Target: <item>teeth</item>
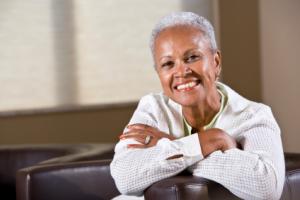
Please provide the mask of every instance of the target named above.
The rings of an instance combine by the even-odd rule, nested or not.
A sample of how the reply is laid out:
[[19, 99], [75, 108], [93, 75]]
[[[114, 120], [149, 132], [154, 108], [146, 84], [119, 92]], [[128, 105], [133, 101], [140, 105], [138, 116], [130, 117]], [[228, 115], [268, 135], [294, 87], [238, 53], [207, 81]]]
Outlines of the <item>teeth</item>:
[[194, 87], [195, 85], [196, 87], [196, 82], [192, 81], [194, 82], [190, 82], [185, 84], [178, 85], [177, 88], [179, 90], [181, 90]]

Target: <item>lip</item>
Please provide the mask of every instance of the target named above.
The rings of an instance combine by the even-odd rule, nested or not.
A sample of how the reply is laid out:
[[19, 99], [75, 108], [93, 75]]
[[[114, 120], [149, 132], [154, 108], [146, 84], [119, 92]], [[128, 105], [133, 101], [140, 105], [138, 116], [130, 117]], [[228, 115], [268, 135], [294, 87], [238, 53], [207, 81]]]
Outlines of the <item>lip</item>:
[[200, 79], [197, 79], [193, 80], [187, 80], [180, 82], [174, 84], [173, 89], [175, 89], [175, 91], [179, 91], [180, 92], [185, 91], [189, 91], [193, 89], [198, 86], [201, 82], [201, 80]]

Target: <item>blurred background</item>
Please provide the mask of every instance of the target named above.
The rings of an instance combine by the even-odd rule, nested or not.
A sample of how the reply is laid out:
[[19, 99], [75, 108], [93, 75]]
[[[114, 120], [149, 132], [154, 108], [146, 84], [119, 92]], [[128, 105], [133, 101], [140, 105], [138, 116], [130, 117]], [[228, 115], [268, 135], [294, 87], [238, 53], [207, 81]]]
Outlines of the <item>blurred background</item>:
[[215, 27], [218, 43], [222, 53], [222, 81], [249, 99], [262, 102], [271, 106], [274, 114], [282, 130], [282, 135], [285, 151], [292, 152], [300, 152], [300, 133], [297, 124], [299, 111], [300, 87], [299, 73], [300, 31], [299, 21], [300, 17], [300, 0], [294, 0], [225, 0], [108, 0], [1, 0], [0, 5], [0, 144], [68, 143], [105, 142], [116, 142], [124, 127], [129, 120], [140, 98], [147, 93], [160, 91], [160, 85], [155, 73], [148, 44], [151, 31], [156, 22], [163, 16], [173, 11], [191, 11], [208, 18]]

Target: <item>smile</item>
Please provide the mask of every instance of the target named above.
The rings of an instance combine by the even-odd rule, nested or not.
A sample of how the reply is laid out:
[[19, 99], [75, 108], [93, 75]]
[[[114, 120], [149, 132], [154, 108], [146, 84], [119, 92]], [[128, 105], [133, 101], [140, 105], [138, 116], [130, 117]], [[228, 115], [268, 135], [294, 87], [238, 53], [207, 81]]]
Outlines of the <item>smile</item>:
[[191, 90], [197, 86], [200, 82], [201, 81], [192, 81], [182, 84], [180, 84], [175, 86], [175, 89], [179, 91], [187, 91]]

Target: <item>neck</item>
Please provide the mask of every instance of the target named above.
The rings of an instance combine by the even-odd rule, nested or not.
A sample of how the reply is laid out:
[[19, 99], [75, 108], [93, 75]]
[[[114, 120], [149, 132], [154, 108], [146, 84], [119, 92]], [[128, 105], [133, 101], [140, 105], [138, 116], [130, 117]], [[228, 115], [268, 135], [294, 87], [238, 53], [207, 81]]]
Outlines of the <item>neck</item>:
[[187, 106], [182, 108], [183, 110], [183, 114], [186, 120], [191, 127], [198, 132], [202, 131], [205, 125], [206, 125], [211, 122], [211, 121], [215, 115], [219, 112], [221, 105], [221, 100], [220, 102], [221, 97], [217, 90], [215, 90], [210, 96], [203, 101], [199, 102], [197, 105], [191, 106]]

